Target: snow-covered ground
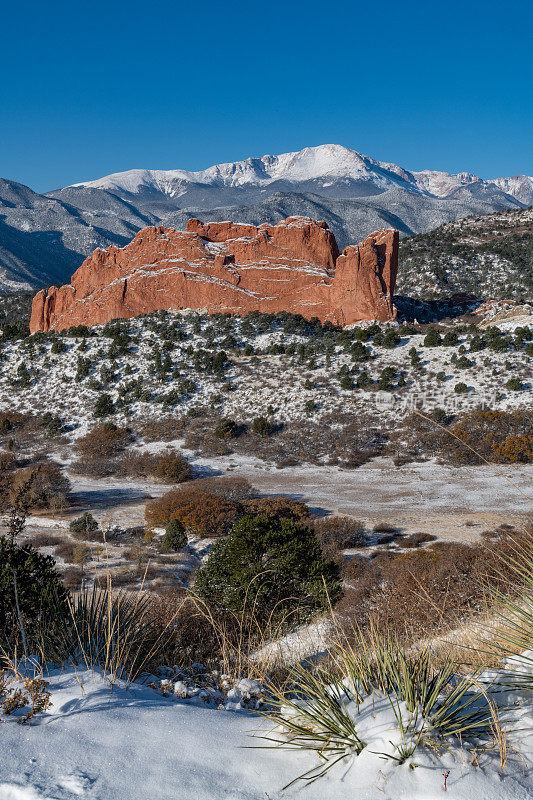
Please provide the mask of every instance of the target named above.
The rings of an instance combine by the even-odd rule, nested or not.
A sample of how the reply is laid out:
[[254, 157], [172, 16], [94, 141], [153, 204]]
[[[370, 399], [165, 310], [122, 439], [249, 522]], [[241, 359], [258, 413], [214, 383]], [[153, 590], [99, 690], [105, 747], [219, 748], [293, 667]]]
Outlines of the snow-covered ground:
[[[533, 778], [529, 773], [530, 758], [533, 753], [533, 735], [529, 729], [510, 736], [514, 747], [500, 776], [498, 752], [478, 753], [474, 762], [467, 747], [451, 746], [438, 755], [430, 750], [418, 750], [402, 766], [381, 754], [393, 752], [400, 735], [390, 704], [376, 696], [363, 705], [357, 717], [358, 731], [367, 743], [360, 756], [349, 755], [312, 786], [301, 782], [282, 792], [282, 787], [320, 762], [313, 754], [259, 748], [268, 743], [252, 736], [271, 729], [259, 716], [246, 710], [226, 711], [164, 696], [150, 688], [136, 684], [111, 688], [98, 672], [68, 668], [45, 675], [50, 684], [52, 706], [29, 726], [16, 724], [16, 717], [3, 717], [0, 726], [0, 800], [252, 800], [279, 800], [283, 797], [320, 800], [440, 800], [445, 790], [448, 800], [525, 800], [533, 796]], [[512, 726], [525, 729], [533, 725], [532, 704], [524, 705], [524, 697], [516, 693], [506, 698], [517, 702]]]
[[[124, 423], [156, 416], [169, 411], [175, 416], [183, 416], [192, 407], [214, 407], [222, 415], [245, 421], [273, 409], [276, 421], [315, 419], [338, 413], [368, 413], [392, 422], [408, 414], [414, 407], [429, 410], [435, 407], [445, 408], [449, 413], [465, 411], [484, 405], [492, 409], [511, 410], [531, 406], [531, 360], [523, 349], [498, 352], [487, 350], [469, 353], [469, 336], [461, 335], [458, 343], [465, 345], [471, 367], [459, 368], [449, 360], [459, 352], [457, 347], [423, 347], [424, 335], [402, 335], [399, 346], [389, 349], [366, 342], [371, 357], [369, 361], [354, 364], [350, 353], [337, 346], [329, 353], [329, 361], [323, 351], [309, 367], [309, 357], [300, 362], [296, 356], [276, 355], [266, 352], [272, 345], [314, 344], [311, 338], [275, 330], [247, 338], [239, 333], [244, 320], [231, 320], [229, 329], [242, 345], [250, 342], [256, 354], [244, 356], [242, 347], [236, 351], [226, 348], [231, 364], [225, 375], [225, 392], [220, 380], [195, 366], [194, 353], [199, 350], [218, 352], [224, 348], [225, 334], [216, 332], [208, 318], [204, 316], [199, 328], [197, 315], [189, 313], [169, 313], [168, 320], [179, 323], [187, 337], [183, 342], [174, 341], [167, 352], [171, 359], [171, 367], [163, 384], [150, 374], [155, 353], [164, 343], [145, 321], [137, 319], [123, 323], [133, 338], [131, 352], [110, 358], [107, 352], [113, 340], [99, 335], [88, 338], [84, 348], [80, 338], [65, 337], [61, 340], [66, 346], [66, 352], [52, 353], [53, 336], [32, 346], [25, 340], [5, 345], [0, 383], [0, 409], [14, 409], [26, 412], [49, 411], [78, 426], [75, 435], [82, 435], [93, 422], [94, 405], [101, 390], [109, 392], [115, 402], [127, 385], [137, 381], [152, 399], [145, 400], [128, 394], [126, 407], [118, 410], [115, 421]], [[406, 384], [401, 390], [383, 391], [340, 388], [340, 371], [347, 368], [366, 371], [375, 382], [386, 367], [392, 367], [398, 376], [402, 374]], [[182, 381], [190, 381], [189, 389], [169, 407], [155, 403], [156, 395], [178, 390]], [[31, 384], [24, 388], [12, 385], [20, 378], [19, 369], [23, 364], [30, 370]], [[507, 390], [505, 382], [518, 374], [524, 379], [523, 391]], [[89, 374], [76, 381], [78, 357], [90, 361]], [[530, 317], [518, 321], [508, 320], [501, 326], [509, 333], [519, 324], [533, 323]], [[93, 382], [101, 382], [103, 366], [116, 376], [96, 389]], [[409, 350], [416, 349], [421, 360], [422, 371], [411, 365]], [[455, 387], [461, 381], [469, 388], [465, 394], [456, 394]], [[315, 410], [305, 409], [308, 401], [315, 401]], [[434, 377], [442, 371], [443, 380]]]

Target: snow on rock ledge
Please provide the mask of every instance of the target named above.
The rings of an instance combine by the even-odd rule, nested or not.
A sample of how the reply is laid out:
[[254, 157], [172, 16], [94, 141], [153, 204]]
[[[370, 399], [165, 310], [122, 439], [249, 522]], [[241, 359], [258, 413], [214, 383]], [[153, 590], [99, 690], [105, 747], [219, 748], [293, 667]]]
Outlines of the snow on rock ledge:
[[70, 285], [42, 290], [34, 297], [30, 327], [31, 332], [66, 329], [79, 324], [91, 325], [102, 324], [114, 318], [128, 318], [162, 309], [207, 309], [210, 313], [225, 312], [244, 314], [253, 310], [275, 313], [283, 310], [343, 325], [365, 320], [385, 321], [395, 319], [397, 313], [392, 300], [396, 280], [399, 236], [397, 231], [382, 229], [371, 234], [361, 243], [349, 246], [340, 254], [333, 234], [325, 223], [302, 217], [290, 217], [276, 225], [263, 224], [258, 226], [228, 222], [204, 224], [195, 218], [188, 221], [186, 233], [163, 227], [145, 227], [123, 250], [112, 246], [104, 250], [96, 249], [73, 275]]

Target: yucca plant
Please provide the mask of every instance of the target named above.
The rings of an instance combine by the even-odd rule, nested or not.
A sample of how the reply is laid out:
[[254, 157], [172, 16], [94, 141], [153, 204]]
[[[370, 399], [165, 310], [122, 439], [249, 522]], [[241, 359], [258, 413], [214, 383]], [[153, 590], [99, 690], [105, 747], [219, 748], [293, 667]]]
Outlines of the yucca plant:
[[264, 737], [275, 746], [313, 751], [321, 758], [322, 764], [295, 778], [312, 782], [322, 776], [337, 762], [349, 755], [357, 755], [367, 746], [357, 728], [361, 704], [368, 698], [385, 700], [393, 710], [401, 740], [390, 753], [379, 753], [402, 764], [419, 746], [427, 744], [434, 746], [452, 736], [464, 739], [490, 736], [493, 712], [485, 694], [476, 690], [476, 676], [458, 676], [458, 664], [449, 656], [436, 663], [431, 651], [427, 648], [418, 653], [407, 652], [393, 637], [376, 635], [373, 631], [369, 641], [358, 635], [355, 647], [338, 644], [332, 649], [333, 669], [309, 671], [300, 666], [294, 669], [288, 682], [289, 692], [272, 687], [275, 708], [262, 713], [275, 727]]
[[485, 701], [476, 689], [476, 674], [459, 678], [457, 661], [451, 656], [441, 656], [438, 663], [429, 647], [425, 647], [418, 652], [404, 649], [393, 636], [380, 635], [371, 630], [369, 638], [357, 637], [356, 645], [337, 644], [332, 651], [334, 659], [350, 684], [350, 689], [360, 704], [361, 698], [375, 691], [404, 702], [409, 713], [419, 713], [424, 722], [427, 731], [432, 730], [440, 736], [459, 735], [483, 736], [487, 731], [491, 718]]
[[499, 683], [510, 688], [533, 691], [533, 525], [529, 525], [524, 534], [514, 540], [510, 554], [502, 556], [502, 562], [511, 576], [506, 591], [492, 591], [491, 605], [495, 610], [495, 623], [488, 631], [483, 645], [491, 656], [506, 660], [507, 667], [499, 679]]
[[94, 586], [77, 594], [68, 604], [68, 611], [63, 620], [62, 641], [55, 644], [59, 661], [70, 659], [90, 669], [99, 667], [112, 682], [118, 678], [134, 680], [153, 657], [162, 643], [162, 634], [154, 628], [149, 597], [141, 593], [132, 595], [125, 591], [114, 592], [110, 586], [102, 589]]
[[[306, 750], [316, 753], [321, 759], [321, 765], [299, 776], [289, 783], [286, 788], [302, 778], [310, 783], [321, 777], [336, 763], [348, 755], [353, 754], [357, 755], [365, 748], [365, 743], [358, 734], [355, 723], [346, 706], [352, 698], [340, 679], [333, 679], [321, 670], [314, 674], [298, 664], [293, 670], [290, 677], [291, 693], [287, 694], [272, 686], [273, 705], [263, 716], [275, 724], [269, 735], [260, 737], [283, 747]], [[283, 738], [278, 735], [281, 729]]]

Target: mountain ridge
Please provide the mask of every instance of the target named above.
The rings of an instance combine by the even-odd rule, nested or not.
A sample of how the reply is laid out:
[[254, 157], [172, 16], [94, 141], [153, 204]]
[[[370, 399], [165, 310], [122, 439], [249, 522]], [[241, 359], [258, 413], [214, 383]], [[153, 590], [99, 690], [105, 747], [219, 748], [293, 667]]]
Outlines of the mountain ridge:
[[[213, 165], [204, 170], [194, 171], [179, 169], [166, 170], [136, 169], [111, 174], [95, 180], [78, 182], [67, 188], [96, 188], [137, 193], [144, 187], [161, 191], [172, 197], [180, 197], [184, 192], [183, 186], [188, 183], [236, 188], [243, 186], [267, 186], [280, 180], [298, 183], [307, 181], [332, 179], [371, 182], [377, 189], [397, 185], [407, 190], [439, 197], [446, 197], [459, 187], [476, 183], [493, 185], [503, 192], [526, 204], [533, 203], [533, 177], [524, 175], [485, 179], [468, 172], [452, 173], [436, 170], [412, 171], [390, 162], [382, 162], [341, 145], [327, 144], [273, 156], [269, 155]], [[521, 198], [515, 197], [514, 192], [520, 192]]]
[[0, 292], [23, 291], [68, 282], [73, 273], [96, 248], [123, 247], [144, 227], [159, 224], [183, 229], [192, 216], [210, 222], [225, 221], [276, 224], [288, 216], [303, 215], [325, 220], [335, 234], [340, 247], [365, 238], [372, 231], [382, 227], [396, 227], [402, 236], [424, 233], [459, 218], [523, 208], [533, 202], [533, 178], [518, 175], [485, 181], [468, 172], [455, 174], [429, 170], [413, 172], [394, 164], [377, 160], [340, 145], [323, 145], [290, 153], [216, 165], [200, 172], [134, 170], [40, 194], [14, 181], [0, 178]]

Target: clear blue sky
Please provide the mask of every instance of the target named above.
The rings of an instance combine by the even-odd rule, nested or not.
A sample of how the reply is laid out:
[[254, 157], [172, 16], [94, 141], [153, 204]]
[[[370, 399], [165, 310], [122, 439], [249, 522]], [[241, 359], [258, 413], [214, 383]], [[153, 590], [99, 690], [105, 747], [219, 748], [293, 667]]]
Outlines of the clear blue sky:
[[12, 178], [41, 191], [135, 167], [203, 169], [211, 164], [334, 142], [412, 169], [427, 168], [474, 172], [484, 177], [522, 173], [533, 175], [533, 13], [531, 0], [420, 2], [359, 2], [247, 2], [141, 2], [71, 2], [13, 1], [3, 4], [0, 26], [2, 68], [0, 82], [0, 176]]

